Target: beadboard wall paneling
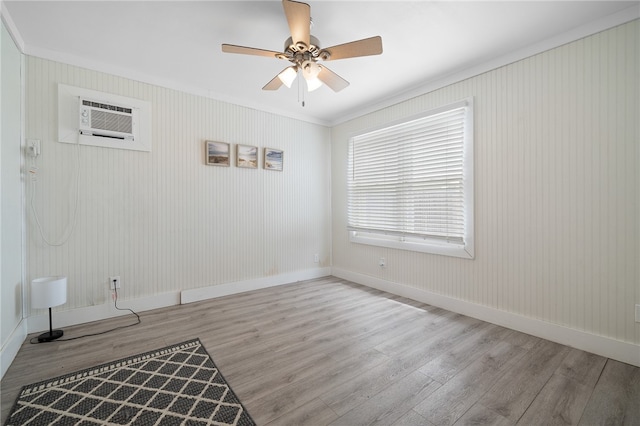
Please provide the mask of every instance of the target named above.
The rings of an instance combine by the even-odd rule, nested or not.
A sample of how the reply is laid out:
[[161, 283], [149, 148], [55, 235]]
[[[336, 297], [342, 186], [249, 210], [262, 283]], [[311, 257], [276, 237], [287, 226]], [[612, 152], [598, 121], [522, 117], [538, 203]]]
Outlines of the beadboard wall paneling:
[[[333, 262], [334, 268], [399, 284], [620, 341], [640, 344], [640, 324], [634, 322], [634, 305], [640, 303], [640, 173], [639, 122], [640, 28], [638, 20], [625, 24], [347, 122], [332, 129], [332, 156]], [[475, 261], [349, 243], [346, 226], [347, 208], [346, 180], [348, 137], [356, 132], [468, 97], [474, 96], [475, 144]], [[387, 268], [378, 267], [378, 258], [386, 257]]]
[[[79, 164], [79, 199], [75, 226], [67, 243], [55, 248], [45, 244], [37, 228], [33, 212], [28, 211], [27, 279], [48, 275], [65, 275], [69, 277], [68, 301], [59, 311], [112, 303], [107, 279], [118, 274], [123, 284], [118, 296], [125, 299], [138, 299], [165, 293], [230, 283], [328, 266], [330, 261], [330, 130], [325, 127], [51, 61], [26, 56], [26, 137], [42, 140], [42, 154], [37, 160], [37, 184], [27, 183], [27, 197], [34, 195], [34, 204], [47, 239], [58, 240], [71, 230], [75, 208], [76, 172]], [[147, 100], [152, 104], [152, 149], [151, 153], [57, 143], [57, 83]], [[222, 167], [205, 165], [204, 143], [206, 139], [231, 143], [232, 166]], [[235, 168], [235, 144], [259, 146], [259, 169]], [[263, 170], [263, 147], [283, 149], [285, 161], [283, 172]], [[322, 262], [313, 263], [316, 252]]]

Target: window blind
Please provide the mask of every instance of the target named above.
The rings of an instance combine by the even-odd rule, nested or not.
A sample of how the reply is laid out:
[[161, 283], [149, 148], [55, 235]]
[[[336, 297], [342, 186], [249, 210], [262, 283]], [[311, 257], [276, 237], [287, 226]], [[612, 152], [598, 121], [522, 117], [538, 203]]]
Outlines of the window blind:
[[350, 139], [348, 167], [348, 229], [352, 231], [392, 235], [407, 237], [438, 240], [451, 243], [464, 244], [465, 228], [464, 183], [464, 151], [466, 106], [411, 120], [356, 136]]

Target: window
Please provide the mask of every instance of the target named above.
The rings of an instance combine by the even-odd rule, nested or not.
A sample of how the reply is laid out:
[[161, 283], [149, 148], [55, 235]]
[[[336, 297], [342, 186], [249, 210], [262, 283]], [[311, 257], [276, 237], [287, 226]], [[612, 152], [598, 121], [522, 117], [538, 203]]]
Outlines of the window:
[[474, 258], [473, 231], [473, 142], [472, 98], [354, 136], [349, 141], [348, 175], [348, 228], [352, 242], [468, 258]]

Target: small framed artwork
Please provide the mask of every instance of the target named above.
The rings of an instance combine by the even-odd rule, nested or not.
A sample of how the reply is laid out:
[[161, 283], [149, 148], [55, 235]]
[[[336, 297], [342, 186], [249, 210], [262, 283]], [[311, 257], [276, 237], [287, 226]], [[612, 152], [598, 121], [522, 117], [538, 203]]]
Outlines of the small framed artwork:
[[255, 146], [237, 144], [236, 161], [237, 167], [246, 168], [258, 168], [258, 148]]
[[264, 169], [270, 170], [283, 171], [283, 152], [284, 151], [270, 148], [264, 148]]
[[226, 166], [230, 166], [230, 146], [228, 143], [211, 141], [206, 141], [205, 146], [206, 165]]

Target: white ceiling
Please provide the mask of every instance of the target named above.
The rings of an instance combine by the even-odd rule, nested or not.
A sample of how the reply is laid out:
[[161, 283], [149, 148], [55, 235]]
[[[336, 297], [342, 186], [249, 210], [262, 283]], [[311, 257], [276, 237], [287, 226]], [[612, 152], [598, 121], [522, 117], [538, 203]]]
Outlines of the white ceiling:
[[337, 94], [325, 86], [314, 92], [304, 94], [305, 106], [301, 106], [302, 94], [296, 82], [290, 90], [284, 86], [275, 92], [261, 91], [262, 86], [289, 64], [284, 61], [270, 58], [221, 53], [221, 43], [227, 43], [280, 51], [289, 33], [281, 1], [3, 1], [3, 16], [26, 54], [68, 63], [310, 121], [330, 125], [425, 91], [451, 80], [489, 69], [554, 46], [638, 17], [638, 2], [598, 1], [512, 1], [508, 2], [462, 1], [339, 1], [309, 0], [313, 23], [312, 32], [325, 47], [378, 35], [383, 38], [383, 55], [327, 62], [328, 67], [352, 84]]

